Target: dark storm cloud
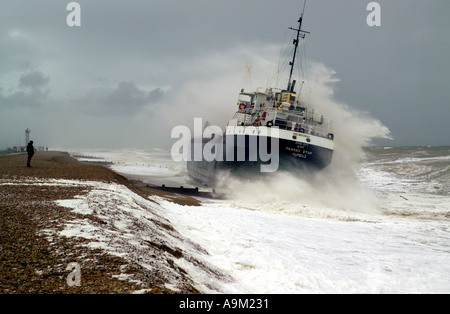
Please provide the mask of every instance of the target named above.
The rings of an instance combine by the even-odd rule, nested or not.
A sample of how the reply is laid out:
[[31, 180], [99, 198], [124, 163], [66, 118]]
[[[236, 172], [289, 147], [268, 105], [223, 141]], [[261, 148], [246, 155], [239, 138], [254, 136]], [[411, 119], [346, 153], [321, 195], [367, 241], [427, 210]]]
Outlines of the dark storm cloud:
[[100, 114], [108, 116], [109, 115], [123, 115], [125, 116], [137, 114], [143, 109], [151, 106], [156, 103], [163, 97], [164, 93], [161, 88], [156, 88], [149, 91], [143, 89], [137, 86], [135, 82], [131, 81], [124, 81], [118, 83], [114, 89], [104, 88], [94, 88], [88, 91], [81, 97], [72, 99], [71, 103], [75, 105], [72, 109], [87, 115], [96, 115]]
[[19, 107], [26, 107], [32, 109], [39, 109], [45, 106], [47, 100], [49, 95], [49, 90], [42, 91], [38, 89], [34, 89], [30, 91], [16, 91], [11, 94], [3, 95], [0, 90], [0, 112], [5, 115], [11, 113], [5, 110], [13, 110]]
[[[206, 110], [210, 113], [216, 111], [225, 117], [225, 109], [216, 105], [224, 100], [230, 104], [240, 88], [238, 80], [247, 62], [253, 63], [253, 81], [269, 80], [255, 76], [258, 71], [266, 73], [273, 64], [277, 65], [278, 52], [266, 55], [269, 47], [279, 47], [284, 43], [290, 44], [292, 33], [288, 28], [295, 25], [303, 4], [303, 0], [221, 0], [163, 1], [81, 0], [81, 27], [68, 27], [66, 23], [68, 1], [52, 0], [1, 0], [0, 8], [0, 146], [12, 141], [8, 134], [19, 123], [21, 129], [41, 130], [42, 134], [53, 134], [42, 140], [57, 144], [54, 134], [86, 141], [93, 145], [100, 139], [81, 135], [103, 131], [102, 144], [109, 133], [115, 133], [113, 145], [129, 145], [129, 139], [137, 134], [155, 134], [147, 129], [148, 122], [178, 120], [172, 115], [188, 115]], [[336, 71], [335, 97], [352, 107], [369, 112], [392, 130], [395, 145], [448, 145], [449, 125], [446, 120], [450, 115], [448, 80], [450, 41], [448, 34], [450, 5], [448, 0], [421, 1], [417, 0], [379, 0], [381, 7], [381, 27], [368, 27], [366, 6], [371, 1], [339, 0], [315, 0], [307, 2], [304, 28], [312, 33], [307, 37], [305, 53], [308, 60], [322, 63]], [[164, 115], [173, 99], [187, 110]], [[126, 128], [116, 126], [121, 119], [126, 124]], [[68, 117], [77, 117], [71, 125], [67, 121]], [[39, 120], [32, 108], [39, 108]], [[205, 102], [205, 107], [195, 107], [200, 102]]]
[[12, 88], [7, 92], [0, 88], [0, 111], [24, 107], [32, 109], [39, 109], [45, 106], [49, 96], [50, 90], [46, 88], [46, 84], [51, 80], [38, 70], [33, 72], [27, 72], [22, 74], [18, 81], [18, 88]]
[[20, 86], [23, 87], [39, 88], [45, 85], [49, 82], [49, 78], [44, 76], [44, 74], [40, 71], [33, 71], [35, 72], [26, 73], [21, 76], [19, 80]]
[[105, 105], [113, 107], [121, 107], [138, 108], [157, 101], [162, 97], [162, 90], [158, 88], [151, 91], [147, 92], [138, 88], [134, 82], [130, 81], [128, 82], [120, 82], [117, 87], [108, 95], [104, 101]]

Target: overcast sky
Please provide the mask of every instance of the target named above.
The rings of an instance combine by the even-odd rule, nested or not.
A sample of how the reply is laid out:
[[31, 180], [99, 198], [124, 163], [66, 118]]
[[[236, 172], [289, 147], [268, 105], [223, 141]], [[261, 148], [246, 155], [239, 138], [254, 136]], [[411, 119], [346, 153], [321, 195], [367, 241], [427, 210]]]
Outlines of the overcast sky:
[[[127, 147], [141, 148], [168, 145], [172, 127], [178, 124], [188, 124], [195, 117], [202, 117], [222, 127], [236, 110], [236, 97], [242, 87], [263, 87], [277, 71], [282, 45], [288, 45], [292, 34], [287, 28], [296, 26], [303, 0], [130, 0], [81, 0], [81, 27], [69, 27], [66, 22], [68, 1], [54, 0], [1, 0], [0, 5], [0, 149], [25, 143], [24, 130], [29, 127], [35, 144], [52, 148]], [[376, 140], [380, 145], [450, 145], [450, 90], [448, 86], [450, 70], [450, 0], [381, 0], [381, 27], [369, 27], [366, 22], [368, 0], [308, 0], [303, 28], [311, 32], [301, 50], [305, 55], [301, 80], [317, 81], [316, 68], [326, 68], [335, 101], [348, 105], [348, 109], [364, 113], [389, 128], [394, 140]], [[249, 64], [253, 65], [250, 77], [245, 78], [245, 67]]]

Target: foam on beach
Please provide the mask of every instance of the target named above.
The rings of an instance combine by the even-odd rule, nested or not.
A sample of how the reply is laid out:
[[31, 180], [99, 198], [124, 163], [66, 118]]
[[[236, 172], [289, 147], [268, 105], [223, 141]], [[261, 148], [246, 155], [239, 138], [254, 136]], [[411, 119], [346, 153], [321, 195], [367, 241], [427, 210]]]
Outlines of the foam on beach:
[[[196, 264], [192, 269], [197, 269], [199, 274], [210, 271], [207, 267], [182, 250], [179, 244], [190, 245], [193, 251], [201, 249], [178, 234], [167, 219], [163, 217], [162, 209], [156, 201], [147, 199], [145, 193], [130, 184], [127, 180], [104, 167], [78, 163], [65, 153], [50, 152], [37, 154], [33, 160], [33, 168], [26, 168], [21, 164], [23, 155], [2, 157], [0, 165], [0, 189], [2, 213], [2, 220], [5, 225], [2, 229], [2, 256], [9, 256], [12, 264], [24, 265], [27, 275], [17, 279], [5, 268], [0, 272], [12, 280], [3, 280], [0, 289], [6, 293], [23, 292], [64, 292], [73, 293], [75, 288], [81, 293], [100, 292], [185, 292], [194, 293], [198, 292], [190, 278], [186, 274], [181, 265]], [[36, 221], [35, 227], [19, 231], [30, 235], [24, 238], [39, 239], [40, 246], [47, 252], [49, 262], [36, 263], [31, 255], [19, 256], [14, 252], [22, 249], [10, 242], [16, 240], [7, 233], [17, 232], [16, 227], [7, 224], [12, 221], [25, 220], [13, 216], [21, 213], [29, 217], [31, 221]], [[71, 262], [79, 263], [85, 284], [72, 289], [66, 285], [64, 274], [69, 275], [65, 268]], [[108, 258], [116, 262], [109, 261], [106, 265], [111, 265], [107, 271], [100, 272], [104, 276], [94, 281], [89, 274], [94, 273], [96, 268], [105, 268], [104, 264]], [[30, 291], [28, 287], [31, 282], [36, 283]], [[105, 285], [109, 280], [118, 284]], [[22, 245], [33, 246], [25, 241]], [[51, 288], [47, 283], [52, 281]], [[204, 291], [209, 288], [201, 287]]]

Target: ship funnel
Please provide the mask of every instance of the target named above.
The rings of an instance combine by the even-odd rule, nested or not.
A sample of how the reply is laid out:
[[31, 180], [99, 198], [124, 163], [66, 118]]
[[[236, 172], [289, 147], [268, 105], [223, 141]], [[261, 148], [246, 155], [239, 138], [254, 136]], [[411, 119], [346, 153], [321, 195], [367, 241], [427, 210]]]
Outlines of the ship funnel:
[[290, 89], [290, 92], [293, 93], [295, 88], [296, 80], [293, 80], [292, 85]]

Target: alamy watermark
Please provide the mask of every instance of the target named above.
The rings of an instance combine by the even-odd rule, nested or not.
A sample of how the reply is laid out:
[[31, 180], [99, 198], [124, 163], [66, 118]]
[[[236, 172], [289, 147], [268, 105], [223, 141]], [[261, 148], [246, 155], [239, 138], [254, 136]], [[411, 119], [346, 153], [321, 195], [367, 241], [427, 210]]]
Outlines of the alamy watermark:
[[[77, 2], [69, 2], [66, 7], [66, 11], [71, 11], [67, 15], [66, 22], [69, 27], [81, 27], [81, 5]], [[367, 11], [372, 11], [368, 15], [366, 19], [367, 25], [371, 27], [376, 26], [381, 26], [381, 5], [377, 2], [369, 2], [366, 8]]]
[[381, 7], [379, 3], [377, 2], [371, 2], [367, 5], [366, 9], [367, 11], [371, 11], [368, 15], [366, 19], [367, 25], [371, 27], [376, 26], [381, 26]]
[[71, 2], [67, 4], [66, 9], [66, 10], [71, 12], [66, 16], [66, 22], [69, 27], [73, 27], [75, 26], [80, 27], [81, 25], [81, 7], [79, 3], [77, 2]]
[[279, 162], [279, 127], [261, 128], [253, 126], [228, 126], [227, 131], [225, 135], [220, 127], [213, 125], [208, 126], [203, 129], [202, 118], [194, 118], [194, 128], [193, 135], [189, 127], [180, 125], [173, 128], [170, 137], [179, 139], [172, 145], [171, 152], [172, 159], [175, 161], [204, 161], [208, 162], [219, 161], [231, 162], [238, 161], [260, 162], [260, 172], [274, 172], [278, 170]]
[[79, 264], [75, 262], [74, 262], [67, 264], [66, 270], [71, 271], [71, 272], [67, 277], [66, 281], [68, 286], [72, 287], [73, 286], [81, 286], [81, 268]]

